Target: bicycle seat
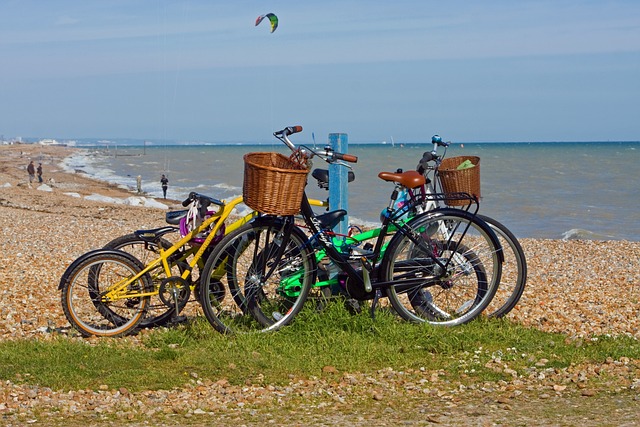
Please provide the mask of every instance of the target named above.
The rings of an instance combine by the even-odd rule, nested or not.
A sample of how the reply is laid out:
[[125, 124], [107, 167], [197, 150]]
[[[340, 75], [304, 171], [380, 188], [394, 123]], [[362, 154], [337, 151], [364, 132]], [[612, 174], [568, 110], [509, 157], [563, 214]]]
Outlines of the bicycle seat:
[[[329, 188], [325, 186], [327, 186], [329, 181], [329, 173], [327, 169], [315, 169], [312, 171], [312, 175], [318, 182], [318, 183], [321, 188]], [[353, 171], [348, 171], [348, 182], [351, 182], [355, 180], [355, 175]]]
[[337, 210], [325, 213], [318, 216], [315, 218], [320, 222], [322, 229], [333, 229], [347, 213], [347, 211], [343, 209]]
[[158, 238], [165, 234], [170, 232], [174, 232], [179, 229], [175, 227], [163, 227], [159, 228], [146, 230], [138, 230], [134, 233], [141, 239], [148, 242], [154, 242]]
[[399, 173], [385, 172], [379, 172], [378, 177], [386, 181], [390, 182], [394, 182], [398, 183], [407, 188], [412, 189], [425, 184], [426, 180], [423, 175], [416, 171], [408, 171]]
[[166, 212], [165, 217], [166, 222], [169, 224], [174, 225], [178, 225], [180, 224], [180, 220], [187, 215], [188, 211], [189, 210], [180, 210], [178, 211], [174, 211]]

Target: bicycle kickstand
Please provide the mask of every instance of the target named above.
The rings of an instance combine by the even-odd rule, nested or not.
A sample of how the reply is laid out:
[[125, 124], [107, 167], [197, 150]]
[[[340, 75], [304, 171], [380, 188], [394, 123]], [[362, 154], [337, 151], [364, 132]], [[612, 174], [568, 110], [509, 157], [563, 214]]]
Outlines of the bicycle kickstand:
[[186, 322], [187, 320], [187, 316], [182, 315], [178, 314], [180, 313], [178, 299], [178, 291], [175, 289], [172, 290], [172, 295], [174, 302], [175, 306], [175, 310], [171, 319], [170, 323], [175, 325]]
[[371, 318], [375, 320], [375, 312], [376, 306], [378, 302], [381, 297], [381, 289], [376, 289], [375, 293], [374, 298], [371, 305], [370, 312]]

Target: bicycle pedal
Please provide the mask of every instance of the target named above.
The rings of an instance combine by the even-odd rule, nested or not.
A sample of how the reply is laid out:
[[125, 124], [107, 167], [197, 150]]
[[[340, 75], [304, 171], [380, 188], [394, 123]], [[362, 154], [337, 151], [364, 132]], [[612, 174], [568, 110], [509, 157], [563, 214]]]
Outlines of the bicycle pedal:
[[174, 316], [169, 322], [169, 324], [173, 325], [177, 325], [187, 323], [188, 321], [188, 317], [186, 316], [181, 315], [177, 316]]

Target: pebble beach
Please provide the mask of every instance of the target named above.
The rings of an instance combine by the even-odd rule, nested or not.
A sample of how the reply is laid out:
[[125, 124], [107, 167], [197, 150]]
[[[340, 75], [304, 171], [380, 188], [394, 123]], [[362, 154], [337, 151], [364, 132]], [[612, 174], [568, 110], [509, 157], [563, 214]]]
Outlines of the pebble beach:
[[[102, 198], [124, 199], [135, 195], [131, 190], [91, 179], [84, 174], [64, 172], [58, 163], [76, 149], [69, 147], [51, 147], [21, 144], [0, 147], [0, 241], [4, 244], [0, 260], [0, 340], [30, 339], [51, 340], [55, 331], [68, 329], [69, 325], [60, 307], [59, 280], [66, 267], [76, 258], [89, 250], [98, 248], [115, 237], [139, 229], [164, 226], [165, 209], [106, 202]], [[561, 333], [572, 339], [585, 339], [600, 335], [625, 335], [640, 339], [640, 242], [630, 241], [553, 240], [521, 239], [527, 257], [528, 269], [527, 287], [518, 305], [507, 317], [514, 322], [545, 331]], [[29, 185], [26, 167], [30, 159], [43, 164], [45, 188], [36, 182]], [[3, 378], [0, 396], [19, 392]], [[159, 199], [170, 208], [179, 208], [179, 202]], [[0, 414], [9, 407], [6, 402], [0, 402]], [[223, 385], [218, 384], [210, 387], [212, 393]]]

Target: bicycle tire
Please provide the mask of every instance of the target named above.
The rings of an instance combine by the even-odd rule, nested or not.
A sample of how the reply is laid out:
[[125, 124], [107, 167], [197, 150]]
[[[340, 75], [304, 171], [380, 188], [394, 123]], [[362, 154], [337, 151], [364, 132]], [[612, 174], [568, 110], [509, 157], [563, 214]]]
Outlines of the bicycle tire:
[[[501, 271], [501, 250], [499, 241], [489, 226], [473, 215], [457, 209], [443, 209], [418, 215], [407, 224], [414, 241], [406, 234], [398, 231], [390, 242], [380, 267], [381, 281], [394, 283], [387, 289], [387, 295], [393, 308], [403, 319], [413, 322], [426, 322], [434, 325], [453, 326], [469, 322], [479, 316], [492, 300], [500, 281]], [[427, 255], [427, 250], [447, 267], [445, 272]]]
[[[296, 225], [285, 225], [285, 221], [278, 217], [267, 216], [258, 218], [227, 235], [215, 248], [205, 265], [201, 280], [221, 280], [228, 291], [222, 300], [201, 283], [200, 290], [200, 301], [205, 315], [210, 324], [218, 331], [227, 334], [275, 331], [290, 323], [303, 306], [315, 280], [316, 266], [312, 251], [304, 244], [308, 238]], [[293, 227], [288, 241], [278, 240], [285, 227]], [[279, 244], [286, 245], [282, 256], [278, 261], [275, 251]], [[273, 270], [271, 275], [265, 275], [269, 270]]]
[[[143, 239], [135, 233], [131, 233], [126, 235], [120, 236], [107, 243], [103, 248], [108, 249], [120, 250], [131, 254], [137, 258], [145, 267], [151, 261], [159, 257], [159, 246], [163, 249], [167, 249], [173, 246], [171, 242], [163, 238], [159, 238], [152, 242]], [[176, 313], [175, 307], [168, 307], [157, 294], [150, 297], [150, 302], [145, 317], [138, 326], [140, 328], [148, 328], [164, 326], [168, 324], [174, 317]], [[161, 281], [167, 278], [163, 267], [160, 263], [156, 268], [150, 272], [154, 285], [154, 291], [159, 291]], [[174, 265], [171, 259], [179, 259], [181, 255], [173, 255], [169, 260], [172, 270], [175, 269], [178, 276], [182, 274], [185, 270], [185, 266], [177, 263]], [[186, 305], [187, 301], [183, 297], [178, 304], [178, 314]]]
[[[149, 296], [120, 299], [109, 302], [102, 300], [101, 295], [111, 287], [121, 282], [126, 278], [138, 274], [143, 268], [141, 262], [131, 255], [125, 252], [109, 250], [98, 250], [86, 254], [76, 260], [64, 273], [60, 282], [62, 308], [66, 317], [73, 327], [83, 336], [118, 337], [133, 333], [144, 317], [149, 303]], [[151, 290], [153, 285], [150, 277], [145, 274], [138, 280], [132, 283], [125, 292], [130, 291], [137, 294]]]
[[503, 317], [513, 310], [518, 303], [525, 289], [527, 278], [527, 266], [525, 254], [518, 240], [512, 232], [505, 226], [493, 218], [482, 215], [477, 215], [490, 226], [500, 241], [503, 249], [504, 261], [502, 267], [502, 271], [500, 283], [492, 300], [486, 310], [487, 316], [498, 318]]

